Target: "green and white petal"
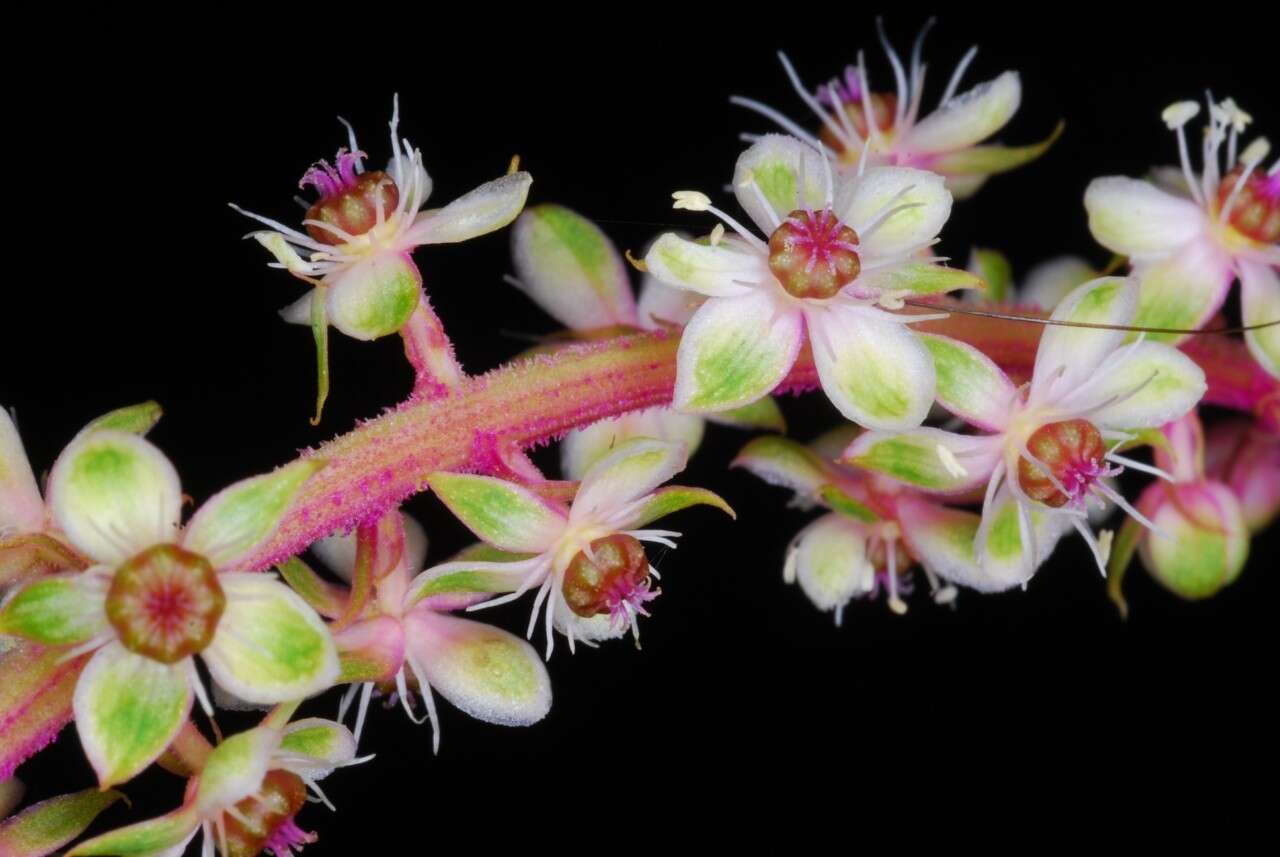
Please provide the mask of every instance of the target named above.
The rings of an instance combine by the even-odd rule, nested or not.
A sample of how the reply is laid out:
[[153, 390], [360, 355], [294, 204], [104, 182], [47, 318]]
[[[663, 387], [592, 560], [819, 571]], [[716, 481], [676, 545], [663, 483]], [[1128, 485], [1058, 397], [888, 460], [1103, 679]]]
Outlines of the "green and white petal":
[[867, 531], [857, 522], [843, 515], [827, 514], [808, 525], [797, 537], [789, 555], [784, 573], [789, 582], [794, 579], [812, 603], [821, 611], [840, 611], [853, 597], [870, 591], [874, 587], [875, 571], [865, 554]]
[[800, 311], [784, 305], [761, 289], [738, 297], [710, 299], [696, 312], [684, 331], [677, 354], [677, 373], [673, 402], [676, 409], [694, 412], [724, 411], [742, 407], [758, 400], [776, 388], [794, 365], [803, 341], [803, 317]]
[[633, 438], [646, 437], [684, 444], [690, 456], [700, 444], [705, 430], [705, 421], [700, 417], [680, 413], [668, 408], [656, 407], [610, 419], [602, 420], [584, 428], [571, 431], [561, 443], [561, 470], [565, 479], [580, 480], [591, 465], [612, 451], [620, 443]]
[[298, 461], [270, 473], [237, 482], [216, 494], [200, 507], [184, 530], [183, 545], [186, 549], [202, 554], [218, 569], [232, 569], [274, 533], [280, 522], [307, 481], [327, 463], [323, 460], [311, 458]]
[[[1280, 319], [1280, 277], [1273, 268], [1250, 261], [1240, 261], [1242, 291], [1242, 312], [1244, 325], [1256, 325]], [[1246, 333], [1246, 343], [1252, 356], [1272, 376], [1280, 378], [1280, 324], [1271, 327]]]
[[654, 492], [629, 508], [626, 515], [616, 521], [617, 528], [624, 530], [631, 530], [641, 528], [658, 519], [696, 505], [709, 505], [736, 519], [736, 514], [724, 499], [707, 489], [681, 486], [670, 486]]
[[905, 324], [885, 319], [880, 311], [856, 306], [807, 307], [804, 313], [812, 339], [814, 360], [823, 390], [834, 405], [848, 419], [867, 428], [887, 430], [904, 430], [919, 425], [927, 415], [935, 396], [935, 372], [933, 360], [924, 344]]
[[426, 569], [409, 583], [404, 600], [404, 608], [408, 609], [425, 600], [430, 599], [428, 606], [434, 609], [450, 609], [450, 602], [474, 603], [473, 596], [516, 591], [524, 584], [543, 576], [550, 569], [551, 560], [543, 555], [530, 557], [526, 554], [507, 554], [482, 543], [460, 551], [458, 558]]
[[684, 469], [687, 462], [687, 451], [683, 444], [644, 438], [627, 440], [591, 466], [584, 475], [571, 508], [570, 519], [578, 522], [587, 518], [598, 519], [609, 516], [651, 493], [656, 488]]
[[1059, 406], [1064, 412], [1079, 411], [1088, 413], [1088, 418], [1101, 429], [1126, 430], [1158, 427], [1180, 418], [1195, 408], [1207, 389], [1204, 371], [1182, 352], [1166, 344], [1142, 341], [1125, 347], [1098, 367], [1096, 378], [1059, 402]]
[[11, 530], [22, 532], [38, 532], [43, 528], [45, 507], [20, 437], [12, 418], [6, 408], [0, 405], [0, 532], [6, 533]]
[[193, 802], [179, 809], [157, 818], [140, 822], [105, 833], [82, 842], [67, 852], [67, 857], [168, 857], [181, 855], [186, 845], [200, 829], [200, 818]]
[[251, 703], [266, 704], [302, 699], [326, 689], [334, 684], [340, 672], [336, 648], [325, 624], [303, 599], [272, 576], [260, 573], [225, 573], [218, 576], [226, 597], [226, 607], [212, 642], [201, 654], [216, 682], [237, 697]]
[[325, 288], [326, 306], [329, 322], [341, 332], [358, 340], [373, 340], [399, 331], [407, 322], [419, 303], [421, 296], [421, 275], [407, 253], [382, 252], [368, 258], [327, 279]]
[[930, 572], [947, 581], [974, 588], [983, 578], [974, 548], [974, 542], [981, 520], [980, 516], [968, 511], [953, 509], [907, 496], [898, 501], [898, 514], [903, 540], [911, 554]]
[[763, 256], [736, 242], [723, 241], [715, 246], [690, 240], [673, 233], [665, 233], [656, 240], [645, 255], [644, 262], [648, 272], [660, 282], [668, 286], [712, 297], [734, 297], [751, 293], [757, 284], [766, 282], [770, 276]]
[[782, 436], [766, 436], [754, 439], [745, 445], [733, 461], [731, 466], [744, 468], [768, 484], [789, 488], [795, 492], [798, 498], [815, 503], [822, 487], [830, 482], [832, 478], [827, 465], [818, 455], [802, 444]]
[[[1062, 393], [1076, 389], [1092, 378], [1099, 365], [1116, 349], [1127, 335], [1125, 331], [1064, 326], [1046, 326], [1039, 344], [1030, 393], [1032, 399], [1043, 397], [1050, 389]], [[1128, 325], [1137, 308], [1138, 284], [1130, 278], [1102, 277], [1079, 286], [1064, 298], [1050, 317], [1055, 320], [1095, 324]]]
[[946, 152], [971, 146], [991, 136], [1004, 127], [1017, 111], [1021, 98], [1021, 82], [1017, 72], [1007, 71], [994, 79], [980, 84], [968, 91], [952, 98], [935, 111], [921, 119], [909, 132], [902, 145], [911, 151], [925, 153]]
[[55, 852], [84, 832], [100, 813], [125, 796], [116, 790], [87, 789], [76, 793], [61, 795], [39, 802], [10, 817], [6, 808], [0, 803], [0, 853], [6, 857], [41, 857]]
[[1089, 227], [1095, 239], [1106, 248], [1135, 260], [1158, 259], [1173, 253], [1202, 234], [1206, 226], [1206, 215], [1190, 200], [1171, 194], [1146, 181], [1117, 176], [1094, 179], [1086, 190], [1084, 202], [1089, 218]]
[[990, 431], [1000, 431], [1005, 426], [1017, 397], [1017, 389], [1001, 369], [988, 357], [976, 348], [960, 341], [936, 335], [920, 334], [920, 338], [933, 357], [936, 375], [936, 391], [938, 403], [957, 416], [978, 427]]
[[998, 463], [1002, 447], [1002, 435], [984, 436], [961, 435], [929, 427], [919, 427], [905, 433], [868, 432], [858, 437], [843, 454], [842, 463], [880, 473], [907, 484], [932, 491], [951, 493], [969, 490], [986, 482]]
[[[1230, 257], [1209, 241], [1193, 241], [1171, 256], [1160, 261], [1135, 265], [1133, 273], [1140, 283], [1139, 304], [1132, 324], [1147, 327], [1197, 329], [1204, 325], [1222, 306], [1235, 275]], [[1174, 343], [1184, 340], [1187, 336], [1176, 334], [1148, 333], [1150, 339]]]
[[80, 434], [107, 429], [142, 435], [147, 434], [158, 422], [164, 413], [161, 407], [156, 401], [148, 401], [113, 410], [93, 420], [81, 430]]
[[637, 323], [636, 307], [624, 262], [613, 244], [598, 226], [576, 212], [559, 205], [543, 204], [526, 209], [516, 221], [511, 234], [513, 260], [519, 287], [540, 307], [569, 329], [582, 330]]
[[430, 487], [456, 517], [476, 535], [489, 544], [505, 551], [539, 553], [551, 546], [564, 531], [566, 516], [532, 492], [516, 484], [492, 477], [450, 473], [441, 471], [427, 477]]
[[978, 275], [970, 271], [922, 262], [889, 266], [869, 272], [857, 278], [854, 288], [878, 289], [887, 292], [909, 292], [914, 295], [936, 295], [958, 290], [981, 290], [984, 283]]
[[864, 266], [872, 259], [898, 255], [926, 245], [936, 237], [949, 217], [953, 200], [942, 177], [930, 172], [906, 167], [871, 167], [861, 176], [846, 178], [838, 184], [833, 210], [838, 217], [857, 232]]
[[1019, 510], [1019, 504], [1006, 481], [998, 490], [989, 507], [985, 509], [975, 539], [974, 549], [979, 561], [980, 576], [965, 585], [980, 591], [993, 592], [1006, 590], [1027, 582], [1050, 553], [1067, 526], [1065, 515], [1048, 513], [1028, 508], [1023, 515]]
[[1075, 256], [1063, 256], [1048, 260], [1035, 266], [1028, 271], [1017, 298], [1024, 302], [1034, 304], [1047, 311], [1051, 311], [1076, 287], [1100, 275], [1087, 261]]
[[49, 500], [55, 522], [75, 547], [88, 556], [103, 563], [118, 563], [150, 546], [175, 540], [180, 517], [181, 490], [177, 474], [169, 460], [152, 444], [136, 435], [112, 430], [103, 430], [80, 436], [64, 450], [53, 467], [49, 482]]
[[191, 663], [187, 659], [169, 666], [128, 651], [119, 642], [110, 642], [90, 659], [78, 680], [73, 697], [73, 711], [82, 746], [103, 787], [127, 781], [139, 773], [158, 757], [173, 739], [187, 718], [192, 702], [190, 682]]
[[104, 608], [105, 586], [96, 570], [80, 573], [62, 574], [39, 578], [12, 592], [0, 605], [0, 635], [9, 634], [45, 645], [74, 645], [84, 643], [102, 634], [108, 627]]
[[281, 739], [281, 733], [275, 728], [260, 726], [225, 738], [211, 751], [201, 772], [194, 803], [202, 818], [210, 818], [259, 791]]
[[281, 767], [313, 780], [321, 779], [337, 768], [350, 763], [356, 756], [356, 742], [351, 732], [341, 724], [320, 718], [306, 718], [291, 723], [285, 727], [276, 756], [277, 762]]
[[642, 278], [637, 308], [638, 325], [647, 329], [655, 329], [668, 325], [685, 325], [703, 301], [702, 296], [682, 288], [674, 288], [665, 284], [651, 274], [647, 274]]
[[549, 712], [552, 696], [549, 676], [542, 661], [529, 643], [505, 631], [485, 624], [440, 613], [414, 611], [404, 618], [409, 655], [433, 689], [463, 712], [482, 721], [509, 726], [528, 726], [540, 720]]
[[1020, 146], [985, 145], [968, 147], [942, 154], [928, 162], [929, 168], [947, 177], [949, 186], [957, 199], [965, 198], [973, 192], [963, 185], [976, 179], [980, 182], [991, 175], [1008, 171], [1029, 163], [1044, 154], [1060, 136], [1065, 127], [1065, 122], [1059, 122], [1052, 133], [1041, 142]]
[[755, 142], [737, 159], [733, 180], [734, 191], [739, 203], [765, 235], [769, 235], [792, 211], [799, 209], [813, 210], [825, 207], [827, 170], [819, 153], [812, 147], [793, 137], [777, 134], [767, 134]]
[[456, 243], [493, 232], [511, 223], [520, 213], [524, 206], [532, 180], [529, 173], [520, 171], [485, 183], [438, 210], [422, 212], [402, 240], [410, 246], [427, 244]]

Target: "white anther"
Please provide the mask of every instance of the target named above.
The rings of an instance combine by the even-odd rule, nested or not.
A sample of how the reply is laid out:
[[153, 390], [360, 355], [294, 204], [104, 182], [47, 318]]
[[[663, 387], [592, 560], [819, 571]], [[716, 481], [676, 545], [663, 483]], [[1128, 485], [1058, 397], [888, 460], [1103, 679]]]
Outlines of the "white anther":
[[1175, 130], [1183, 126], [1198, 115], [1200, 108], [1198, 102], [1188, 100], [1174, 103], [1170, 105], [1162, 111], [1161, 117], [1170, 130]]
[[1114, 537], [1114, 531], [1107, 529], [1103, 529], [1098, 535], [1098, 550], [1101, 560], [1104, 565], [1109, 560], [1112, 548]]
[[714, 247], [718, 245], [722, 239], [725, 233], [725, 229], [723, 224], [716, 224], [709, 236], [710, 245]]
[[707, 211], [711, 205], [711, 199], [702, 192], [690, 190], [675, 191], [671, 196], [675, 201], [672, 208], [695, 211]]
[[904, 298], [912, 294], [912, 291], [903, 289], [905, 290], [885, 290], [878, 299], [879, 305], [888, 310], [901, 310], [905, 305]]
[[1220, 105], [1232, 127], [1238, 133], [1243, 132], [1248, 125], [1253, 121], [1253, 117], [1238, 106], [1231, 97], [1227, 97]]
[[1269, 155], [1271, 146], [1266, 138], [1258, 138], [1251, 142], [1243, 151], [1240, 156], [1240, 162], [1248, 169], [1253, 169]]
[[944, 468], [953, 478], [960, 479], [967, 477], [969, 474], [967, 470], [958, 460], [952, 452], [948, 448], [941, 444], [937, 444], [935, 448], [938, 457]]

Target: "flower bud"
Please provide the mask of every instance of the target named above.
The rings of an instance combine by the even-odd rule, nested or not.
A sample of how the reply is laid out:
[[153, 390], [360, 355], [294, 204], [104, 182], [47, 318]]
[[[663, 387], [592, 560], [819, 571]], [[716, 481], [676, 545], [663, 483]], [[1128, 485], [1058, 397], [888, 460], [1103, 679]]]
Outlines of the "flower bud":
[[1155, 579], [1172, 592], [1184, 598], [1193, 600], [1211, 597], [1237, 578], [1248, 556], [1249, 536], [1240, 507], [1231, 490], [1220, 482], [1206, 480], [1178, 484], [1157, 483], [1149, 486], [1138, 502], [1139, 508], [1155, 524], [1156, 530], [1145, 533], [1139, 548], [1143, 563]]
[[131, 651], [163, 663], [173, 663], [203, 650], [212, 640], [227, 601], [214, 569], [206, 558], [173, 545], [157, 545], [127, 560], [115, 571], [105, 604], [106, 613], [122, 644]]
[[614, 534], [591, 542], [589, 557], [586, 551], [579, 552], [570, 563], [564, 575], [562, 592], [570, 608], [576, 615], [586, 618], [594, 615], [615, 613], [626, 603], [637, 604], [649, 599], [649, 565], [641, 543], [634, 537], [622, 534]]
[[861, 265], [857, 251], [858, 237], [855, 231], [843, 223], [829, 209], [820, 211], [794, 210], [769, 238], [769, 267], [784, 289], [794, 297], [824, 299], [832, 297], [857, 278]]
[[1030, 499], [1057, 508], [1080, 499], [1098, 477], [1106, 475], [1105, 448], [1099, 430], [1091, 423], [1080, 418], [1043, 425], [1030, 435], [1026, 448], [1036, 461], [1021, 456], [1018, 463], [1018, 478], [1020, 486]]

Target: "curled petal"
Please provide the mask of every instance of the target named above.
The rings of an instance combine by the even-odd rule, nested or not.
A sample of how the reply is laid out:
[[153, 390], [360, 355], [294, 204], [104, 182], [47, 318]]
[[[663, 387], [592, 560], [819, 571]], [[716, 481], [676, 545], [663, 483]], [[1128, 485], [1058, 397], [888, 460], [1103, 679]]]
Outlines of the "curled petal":
[[1089, 227], [1095, 239], [1108, 249], [1136, 260], [1164, 257], [1196, 238], [1205, 227], [1205, 214], [1189, 200], [1171, 194], [1146, 181], [1116, 176], [1095, 179], [1086, 190], [1084, 202], [1089, 218]]
[[671, 486], [656, 491], [635, 505], [626, 517], [619, 522], [619, 528], [629, 530], [638, 529], [658, 519], [696, 505], [709, 505], [736, 519], [736, 514], [726, 501], [718, 495], [706, 489], [680, 486]]
[[404, 236], [404, 241], [413, 246], [425, 244], [455, 243], [490, 233], [511, 223], [519, 214], [525, 203], [532, 180], [529, 173], [521, 171], [488, 182], [463, 195], [441, 209], [420, 214], [413, 225]]
[[[945, 153], [929, 162], [930, 168], [949, 177], [983, 177], [1011, 170], [1037, 159], [1049, 149], [1061, 134], [1066, 124], [1060, 121], [1052, 133], [1045, 139], [1035, 144], [1013, 147], [997, 145], [973, 146]], [[962, 198], [961, 193], [956, 193], [956, 198]]]
[[481, 623], [445, 614], [416, 610], [404, 618], [409, 652], [433, 689], [465, 713], [482, 721], [510, 726], [528, 726], [544, 718], [552, 705], [550, 679], [542, 660], [527, 642], [503, 630]]
[[180, 809], [163, 816], [113, 830], [83, 842], [67, 852], [68, 857], [152, 857], [156, 855], [169, 856], [171, 849], [188, 842], [199, 827], [200, 819], [193, 804], [189, 803]]
[[513, 260], [520, 287], [538, 305], [568, 328], [578, 330], [637, 324], [636, 308], [624, 262], [611, 241], [595, 224], [570, 209], [557, 205], [545, 204], [526, 209], [516, 221], [511, 234]]
[[799, 443], [784, 437], [764, 436], [753, 440], [744, 446], [732, 463], [733, 467], [743, 467], [768, 484], [790, 488], [800, 497], [815, 502], [821, 488], [831, 481], [831, 475], [825, 462], [810, 449]]
[[161, 407], [156, 401], [147, 401], [138, 404], [122, 407], [109, 412], [93, 420], [82, 429], [80, 434], [103, 430], [115, 430], [144, 436], [156, 425], [164, 413]]
[[50, 476], [49, 493], [54, 519], [75, 547], [94, 559], [106, 563], [118, 563], [152, 545], [174, 540], [180, 518], [181, 490], [177, 474], [168, 459], [149, 442], [133, 434], [106, 430], [77, 437], [60, 455]]
[[983, 83], [941, 105], [939, 109], [921, 119], [910, 132], [904, 145], [915, 152], [945, 152], [971, 146], [993, 135], [1008, 123], [1020, 106], [1021, 92], [1020, 76], [1014, 71], [1007, 71], [994, 79]]
[[431, 609], [452, 609], [454, 603], [473, 603], [472, 596], [517, 591], [521, 586], [549, 568], [549, 560], [540, 556], [530, 557], [526, 554], [512, 554], [499, 551], [486, 545], [478, 545], [460, 552], [458, 559], [428, 568], [411, 581], [404, 600], [406, 610], [422, 601]]
[[935, 395], [935, 373], [933, 360], [923, 343], [905, 324], [884, 319], [855, 306], [831, 306], [819, 309], [809, 308], [804, 312], [813, 340], [814, 360], [824, 393], [845, 417], [864, 427], [887, 430], [903, 430], [919, 425], [927, 414]]
[[673, 402], [678, 409], [697, 412], [731, 410], [757, 401], [778, 386], [794, 364], [803, 340], [803, 315], [798, 311], [781, 305], [762, 290], [738, 297], [709, 299], [693, 316], [682, 336], [677, 355], [677, 376]]
[[111, 642], [101, 649], [90, 659], [77, 683], [73, 701], [76, 723], [83, 748], [103, 787], [126, 781], [139, 773], [160, 755], [176, 735], [188, 715], [193, 700], [189, 680], [190, 661], [170, 665], [160, 663], [126, 650], [119, 642]]

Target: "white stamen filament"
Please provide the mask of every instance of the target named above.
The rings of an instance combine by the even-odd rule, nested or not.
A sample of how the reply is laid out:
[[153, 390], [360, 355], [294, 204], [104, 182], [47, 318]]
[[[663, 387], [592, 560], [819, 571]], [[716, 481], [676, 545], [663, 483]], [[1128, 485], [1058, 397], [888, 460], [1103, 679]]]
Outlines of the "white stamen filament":
[[899, 596], [896, 554], [896, 543], [892, 540], [887, 538], [882, 540], [886, 556], [888, 584], [888, 605], [893, 612], [898, 615], [904, 615], [907, 611], [907, 605]]
[[1224, 203], [1219, 214], [1219, 223], [1226, 223], [1237, 199], [1254, 171], [1269, 153], [1270, 145], [1266, 138], [1257, 138], [1244, 151], [1241, 156], [1240, 161], [1244, 168]]
[[877, 16], [876, 21], [877, 34], [894, 73], [896, 98], [895, 113], [895, 125], [900, 127], [910, 100], [910, 95], [905, 71], [900, 58], [889, 41], [884, 27], [882, 17]]
[[978, 52], [978, 45], [970, 48], [961, 59], [948, 83], [940, 102], [940, 106], [945, 106], [954, 96], [966, 71]]
[[[740, 96], [732, 96], [729, 100], [731, 104], [744, 107], [755, 112], [776, 123], [790, 134], [814, 146], [822, 145], [819, 139], [804, 129], [791, 119], [775, 109], [756, 100]], [[742, 135], [745, 142], [754, 142], [761, 135]]]
[[944, 468], [953, 478], [962, 479], [969, 475], [968, 471], [958, 460], [949, 448], [940, 443], [935, 446], [936, 453]]
[[780, 51], [778, 56], [793, 87], [801, 99], [821, 120], [826, 127], [839, 139], [848, 144], [843, 135], [840, 127], [826, 111], [821, 104], [805, 87], [785, 53]]
[[[427, 716], [430, 721], [433, 732], [432, 739], [433, 753], [438, 754], [441, 737], [440, 725], [432, 691], [425, 677], [425, 672], [411, 655], [406, 655], [406, 661], [415, 678], [419, 685], [419, 692], [427, 712]], [[403, 675], [403, 668], [398, 675]]]

